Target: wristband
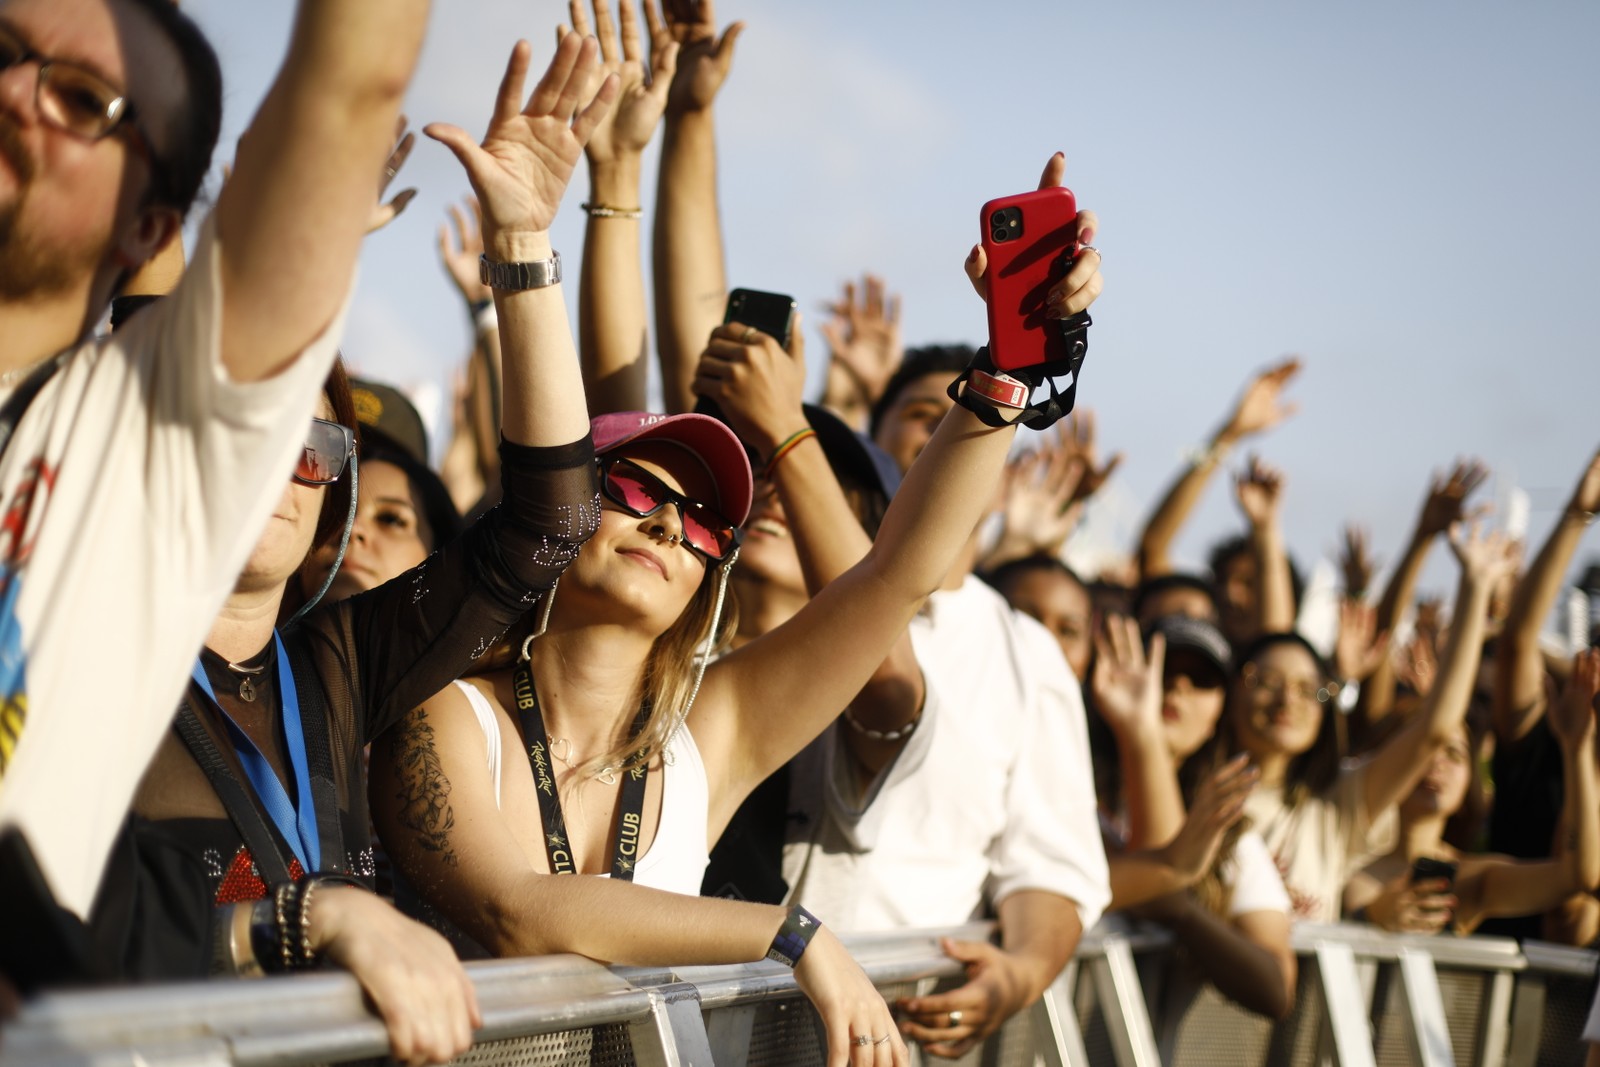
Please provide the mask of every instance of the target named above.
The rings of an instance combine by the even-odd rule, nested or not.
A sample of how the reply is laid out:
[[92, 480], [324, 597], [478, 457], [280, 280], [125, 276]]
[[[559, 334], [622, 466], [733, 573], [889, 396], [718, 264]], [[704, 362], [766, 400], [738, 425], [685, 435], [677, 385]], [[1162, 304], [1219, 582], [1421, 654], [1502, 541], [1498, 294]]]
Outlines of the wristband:
[[309, 965], [315, 961], [315, 955], [311, 946], [310, 923], [310, 910], [314, 893], [321, 880], [312, 876], [303, 881], [298, 904], [298, 926], [299, 932], [298, 943], [300, 964]]
[[590, 217], [605, 218], [619, 218], [633, 220], [638, 220], [642, 218], [642, 208], [621, 208], [605, 205], [586, 202], [580, 206]]
[[273, 898], [275, 927], [276, 957], [279, 961], [281, 970], [287, 971], [293, 968], [295, 963], [294, 952], [290, 934], [290, 921], [294, 911], [292, 906], [296, 896], [296, 883], [289, 882], [277, 886]]
[[1029, 391], [1026, 384], [1000, 371], [992, 373], [982, 370], [974, 369], [967, 383], [967, 389], [993, 404], [1006, 408], [1021, 409], [1026, 407]]
[[480, 255], [480, 281], [492, 289], [511, 292], [525, 291], [547, 287], [560, 283], [562, 279], [561, 261], [559, 253], [553, 251], [549, 259], [523, 262], [502, 262], [490, 259], [485, 253]]
[[806, 440], [818, 436], [814, 428], [808, 426], [788, 437], [775, 448], [764, 469], [764, 477], [770, 481], [774, 470], [780, 459]]
[[277, 972], [283, 970], [279, 944], [275, 897], [253, 901], [249, 908], [249, 949], [259, 970]]
[[774, 939], [765, 957], [781, 963], [792, 969], [798, 965], [811, 940], [821, 925], [815, 917], [800, 905], [790, 905], [784, 922]]
[[849, 727], [856, 732], [875, 741], [897, 741], [912, 735], [920, 721], [921, 714], [920, 710], [915, 718], [896, 730], [886, 731], [881, 731], [864, 726], [854, 716], [848, 706], [843, 713], [843, 717]]

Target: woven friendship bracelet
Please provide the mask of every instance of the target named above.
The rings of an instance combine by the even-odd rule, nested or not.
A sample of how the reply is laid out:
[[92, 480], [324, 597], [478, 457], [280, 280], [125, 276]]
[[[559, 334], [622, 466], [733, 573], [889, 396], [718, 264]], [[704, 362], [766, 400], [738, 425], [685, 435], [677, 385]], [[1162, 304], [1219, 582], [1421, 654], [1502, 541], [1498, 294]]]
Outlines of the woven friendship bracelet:
[[821, 924], [812, 914], [799, 905], [790, 905], [786, 918], [767, 953], [766, 958], [782, 963], [792, 969], [797, 966], [810, 942]]
[[617, 218], [637, 220], [642, 218], [642, 208], [623, 208], [586, 202], [581, 205], [583, 210], [592, 217], [605, 218]]
[[816, 437], [816, 431], [808, 426], [788, 437], [775, 448], [765, 467], [764, 474], [769, 481], [779, 461], [797, 446], [809, 438]]

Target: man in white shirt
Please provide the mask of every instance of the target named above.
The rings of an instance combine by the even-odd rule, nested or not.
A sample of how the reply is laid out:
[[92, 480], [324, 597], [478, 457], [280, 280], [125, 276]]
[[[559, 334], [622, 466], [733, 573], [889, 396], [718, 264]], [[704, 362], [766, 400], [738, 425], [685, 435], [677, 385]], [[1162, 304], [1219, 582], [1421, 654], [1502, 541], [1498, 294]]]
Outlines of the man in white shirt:
[[287, 60], [238, 149], [235, 170], [198, 238], [193, 265], [174, 293], [111, 337], [89, 337], [122, 282], [174, 236], [205, 175], [220, 123], [221, 80], [205, 38], [168, 0], [0, 0], [0, 404], [48, 365], [57, 367], [15, 421], [0, 467], [0, 828], [22, 830], [60, 904], [82, 915], [92, 903], [108, 847], [155, 745], [170, 721], [200, 643], [267, 520], [305, 441], [310, 416], [332, 359], [356, 256], [428, 16], [428, 0], [322, 0], [301, 5]]

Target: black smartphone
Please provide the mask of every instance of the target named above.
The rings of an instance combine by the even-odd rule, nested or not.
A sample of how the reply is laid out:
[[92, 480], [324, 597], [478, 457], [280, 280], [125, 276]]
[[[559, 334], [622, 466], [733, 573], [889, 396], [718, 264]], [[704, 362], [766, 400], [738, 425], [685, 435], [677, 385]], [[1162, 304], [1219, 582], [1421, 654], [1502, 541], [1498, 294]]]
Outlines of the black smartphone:
[[795, 300], [790, 295], [740, 288], [730, 291], [723, 323], [737, 322], [774, 337], [786, 350], [789, 345], [796, 306]]
[[1443, 879], [1448, 883], [1445, 892], [1450, 892], [1459, 867], [1457, 862], [1428, 857], [1422, 857], [1414, 861], [1411, 872], [1411, 883], [1415, 883], [1423, 881]]

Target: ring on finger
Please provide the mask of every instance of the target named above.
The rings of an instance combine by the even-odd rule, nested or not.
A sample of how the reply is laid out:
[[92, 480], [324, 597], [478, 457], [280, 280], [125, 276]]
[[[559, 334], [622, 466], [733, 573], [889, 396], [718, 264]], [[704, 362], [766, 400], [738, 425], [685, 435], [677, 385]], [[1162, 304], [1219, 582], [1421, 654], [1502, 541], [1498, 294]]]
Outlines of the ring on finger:
[[1103, 261], [1103, 254], [1098, 247], [1086, 244], [1080, 247], [1079, 254], [1086, 252], [1092, 252]]
[[961, 1010], [954, 1010], [947, 1013], [948, 1017], [948, 1027], [952, 1027], [960, 1025], [963, 1016]]
[[757, 331], [752, 327], [747, 326], [741, 336], [741, 343], [748, 344], [751, 342]]
[[865, 1047], [874, 1043], [873, 1039], [866, 1035], [861, 1035], [853, 1038], [853, 1044], [859, 1047]]
[[893, 1034], [886, 1034], [881, 1037], [873, 1039], [871, 1043], [877, 1045], [888, 1042]]

